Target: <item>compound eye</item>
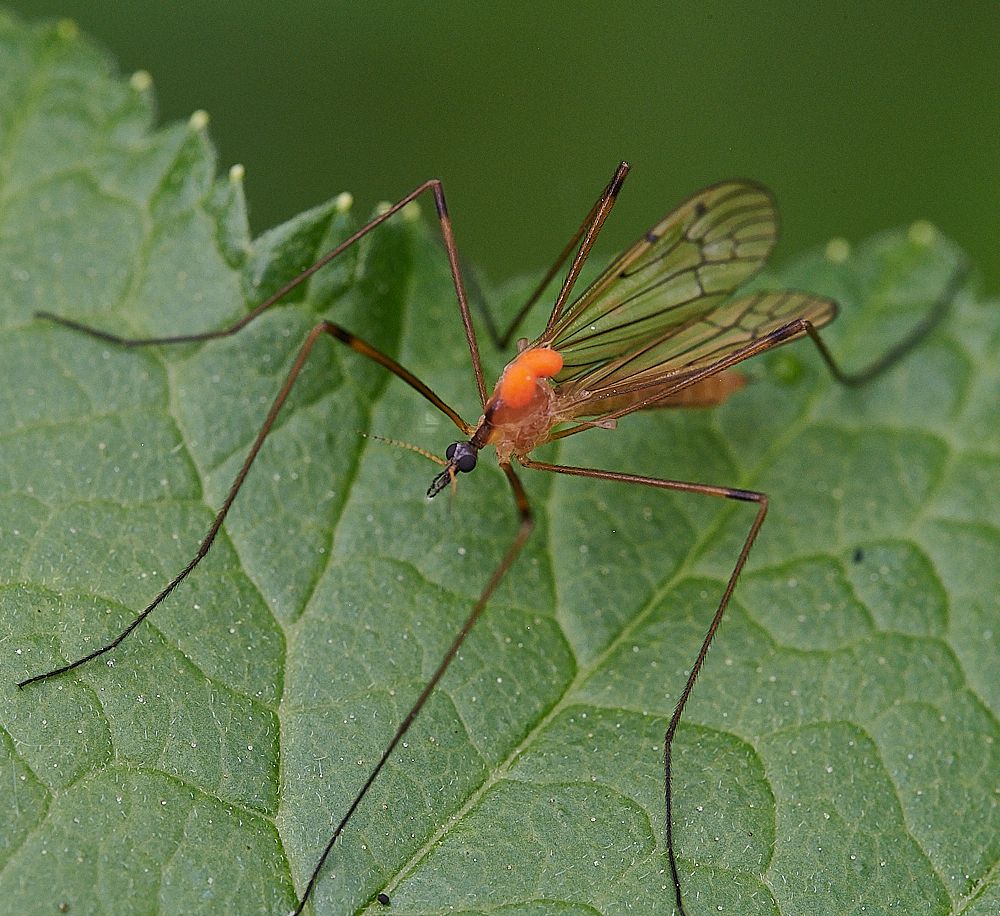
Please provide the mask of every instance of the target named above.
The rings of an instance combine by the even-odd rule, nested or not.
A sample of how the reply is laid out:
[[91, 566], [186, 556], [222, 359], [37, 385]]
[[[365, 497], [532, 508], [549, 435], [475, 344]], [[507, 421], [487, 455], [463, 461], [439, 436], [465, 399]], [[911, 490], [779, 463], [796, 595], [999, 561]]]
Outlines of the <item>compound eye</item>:
[[459, 472], [467, 473], [471, 471], [476, 467], [477, 461], [477, 453], [470, 443], [464, 441], [451, 444], [446, 450], [446, 457]]
[[473, 452], [469, 451], [460, 455], [456, 463], [456, 466], [460, 472], [466, 473], [470, 472], [476, 467], [477, 461], [477, 455]]

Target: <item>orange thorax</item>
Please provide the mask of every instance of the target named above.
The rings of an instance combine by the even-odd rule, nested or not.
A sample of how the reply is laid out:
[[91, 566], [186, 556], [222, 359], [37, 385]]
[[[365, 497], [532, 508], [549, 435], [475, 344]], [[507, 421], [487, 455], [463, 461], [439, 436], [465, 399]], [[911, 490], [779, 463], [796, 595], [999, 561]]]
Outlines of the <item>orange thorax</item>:
[[556, 351], [546, 347], [523, 350], [504, 370], [489, 400], [473, 440], [478, 448], [491, 443], [496, 447], [499, 461], [506, 461], [512, 454], [524, 455], [547, 440], [552, 429], [557, 423], [553, 409], [554, 391], [547, 379], [559, 372], [563, 365], [563, 359]]

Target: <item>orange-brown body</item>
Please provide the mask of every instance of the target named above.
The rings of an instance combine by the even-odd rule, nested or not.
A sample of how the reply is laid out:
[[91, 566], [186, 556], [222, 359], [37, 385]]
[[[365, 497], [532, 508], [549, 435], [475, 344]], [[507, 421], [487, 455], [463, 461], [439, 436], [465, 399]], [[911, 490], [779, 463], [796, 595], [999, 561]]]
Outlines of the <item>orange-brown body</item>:
[[552, 429], [560, 421], [555, 410], [556, 392], [547, 379], [559, 372], [563, 364], [561, 356], [551, 348], [532, 348], [521, 351], [505, 368], [490, 398], [471, 441], [476, 450], [491, 444], [496, 447], [498, 459], [504, 464], [512, 455], [525, 455], [548, 440]]
[[[582, 417], [616, 413], [639, 400], [650, 398], [650, 389], [616, 396], [606, 396], [590, 404], [593, 412], [588, 412], [588, 394], [571, 387], [571, 392], [561, 392], [558, 383], [554, 388], [549, 379], [562, 369], [564, 363], [559, 353], [547, 347], [532, 347], [524, 350], [507, 365], [500, 377], [471, 440], [473, 447], [478, 450], [488, 445], [495, 446], [499, 462], [506, 463], [513, 456], [524, 456], [550, 439], [552, 431], [559, 423], [578, 420]], [[650, 407], [715, 407], [745, 385], [745, 377], [729, 369], [667, 395]], [[589, 425], [614, 428], [615, 420], [596, 421]], [[677, 378], [663, 382], [664, 390], [677, 385]]]

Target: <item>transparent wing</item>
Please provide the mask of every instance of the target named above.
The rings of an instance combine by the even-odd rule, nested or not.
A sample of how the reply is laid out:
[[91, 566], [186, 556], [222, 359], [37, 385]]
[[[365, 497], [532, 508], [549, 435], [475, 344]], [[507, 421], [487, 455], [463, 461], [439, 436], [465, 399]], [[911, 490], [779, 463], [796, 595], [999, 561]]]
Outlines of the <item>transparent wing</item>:
[[[561, 412], [565, 417], [620, 415], [647, 405], [650, 399], [665, 397], [682, 387], [685, 381], [714, 367], [720, 371], [751, 355], [801, 337], [805, 332], [804, 328], [793, 334], [778, 334], [801, 319], [818, 328], [828, 324], [837, 315], [837, 304], [832, 300], [796, 291], [760, 292], [726, 302], [678, 327], [670, 328], [657, 339], [636, 350], [607, 361], [559, 386], [557, 396], [565, 407]], [[735, 359], [731, 358], [742, 350], [749, 350]]]
[[682, 328], [710, 313], [761, 269], [772, 249], [777, 236], [777, 214], [773, 199], [767, 188], [745, 181], [726, 181], [699, 192], [676, 209], [622, 255], [535, 342], [551, 346], [563, 356], [564, 368], [555, 381], [564, 381], [605, 362], [646, 347], [650, 342], [662, 340], [671, 329]]

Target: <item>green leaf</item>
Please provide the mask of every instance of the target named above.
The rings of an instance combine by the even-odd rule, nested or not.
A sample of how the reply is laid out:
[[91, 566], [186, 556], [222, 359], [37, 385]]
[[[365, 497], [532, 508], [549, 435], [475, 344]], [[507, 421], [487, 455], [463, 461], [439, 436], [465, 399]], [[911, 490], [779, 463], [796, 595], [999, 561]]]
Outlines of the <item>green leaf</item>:
[[[152, 131], [152, 99], [140, 80], [121, 81], [105, 58], [65, 25], [31, 28], [0, 18], [0, 372], [0, 685], [0, 913], [286, 913], [295, 906], [323, 846], [515, 534], [517, 518], [504, 477], [488, 459], [449, 496], [423, 497], [436, 467], [418, 454], [359, 436], [359, 429], [442, 452], [457, 432], [405, 385], [332, 340], [321, 340], [207, 560], [119, 649], [77, 672], [19, 691], [13, 684], [96, 647], [131, 619], [195, 553], [310, 326], [328, 314], [395, 356], [472, 421], [480, 410], [443, 254], [432, 235], [406, 219], [393, 221], [313, 280], [307, 294], [266, 314], [235, 337], [196, 346], [124, 350], [32, 318], [42, 308], [113, 331], [160, 335], [225, 327], [351, 229], [351, 216], [335, 201], [251, 243], [238, 176], [216, 180], [213, 150], [198, 122]], [[648, 413], [548, 448], [549, 460], [764, 490], [772, 508], [676, 738], [674, 794], [678, 851], [688, 913], [994, 913], [1000, 845], [999, 639], [1000, 311], [963, 290], [943, 325], [899, 366], [863, 390], [838, 389], [806, 341], [749, 366], [754, 382], [716, 411]], [[352, 914], [388, 892], [393, 914], [671, 912], [662, 793], [663, 731], [753, 516], [751, 508], [702, 497], [522, 472], [539, 525], [455, 664], [333, 851], [311, 903], [315, 914]], [[835, 296], [844, 308], [827, 339], [851, 369], [879, 356], [926, 312], [954, 272], [960, 253], [924, 226], [875, 238], [844, 260], [810, 254], [770, 281]], [[483, 344], [488, 373], [495, 376], [505, 359]], [[512, 314], [514, 291], [496, 304]]]

